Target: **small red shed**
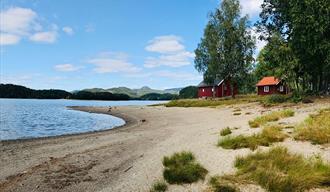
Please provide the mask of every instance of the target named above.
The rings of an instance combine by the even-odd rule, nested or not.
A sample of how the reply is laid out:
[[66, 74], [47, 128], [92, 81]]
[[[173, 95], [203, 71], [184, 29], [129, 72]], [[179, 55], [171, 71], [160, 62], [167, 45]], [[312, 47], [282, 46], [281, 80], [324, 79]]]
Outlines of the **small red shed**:
[[[231, 96], [232, 94], [231, 95], [232, 90], [230, 81], [228, 79], [224, 79], [220, 80], [221, 79], [216, 79], [214, 83], [215, 84], [209, 84], [204, 82], [206, 81], [202, 81], [198, 86], [198, 96], [199, 98], [216, 97], [220, 97]], [[234, 86], [234, 94], [237, 94], [238, 92], [237, 86]]]
[[288, 88], [282, 81], [277, 78], [273, 76], [268, 76], [270, 77], [263, 77], [257, 84], [257, 89], [258, 95], [262, 95], [279, 94], [287, 94], [288, 92]]

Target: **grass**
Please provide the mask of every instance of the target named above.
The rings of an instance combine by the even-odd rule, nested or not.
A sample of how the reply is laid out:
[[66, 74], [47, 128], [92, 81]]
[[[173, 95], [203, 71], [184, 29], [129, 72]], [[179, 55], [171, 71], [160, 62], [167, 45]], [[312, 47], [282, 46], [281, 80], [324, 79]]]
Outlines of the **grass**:
[[165, 104], [166, 107], [213, 107], [225, 105], [231, 105], [248, 103], [255, 102], [260, 102], [266, 98], [264, 97], [253, 94], [250, 95], [237, 95], [234, 99], [230, 97], [213, 99], [187, 99], [173, 100]]
[[289, 110], [275, 111], [270, 113], [256, 118], [253, 120], [249, 121], [249, 123], [250, 127], [255, 128], [259, 127], [266, 124], [266, 123], [271, 122], [277, 121], [282, 118], [294, 116], [294, 111], [287, 109]]
[[168, 187], [166, 183], [167, 182], [161, 181], [157, 181], [152, 185], [152, 189], [151, 187], [150, 192], [164, 192], [166, 191]]
[[239, 190], [232, 182], [228, 181], [225, 179], [221, 177], [216, 176], [211, 178], [209, 182], [210, 187], [211, 185], [210, 191], [215, 192], [239, 192]]
[[235, 167], [239, 170], [234, 177], [239, 177], [243, 180], [250, 180], [257, 183], [266, 189], [271, 192], [294, 192], [303, 191], [314, 188], [329, 187], [330, 185], [330, 165], [323, 162], [320, 158], [306, 159], [299, 155], [289, 153], [286, 148], [280, 147], [275, 147], [266, 152], [260, 152], [243, 157], [238, 157], [235, 162]]
[[307, 140], [312, 141], [313, 144], [323, 144], [330, 143], [330, 108], [326, 108], [328, 109], [321, 110], [318, 114], [314, 115], [312, 115], [305, 120], [302, 124], [298, 125], [295, 129], [295, 139], [300, 140]]
[[270, 95], [265, 98], [261, 103], [265, 106], [271, 106], [282, 103], [288, 102], [290, 100], [290, 96], [286, 95], [285, 95], [273, 94], [275, 95]]
[[232, 133], [231, 129], [228, 127], [225, 128], [220, 131], [220, 135], [223, 136], [224, 136], [228, 135]]
[[223, 139], [219, 140], [218, 145], [219, 146], [226, 149], [228, 149], [251, 148], [249, 149], [254, 150], [259, 146], [268, 146], [272, 144], [272, 143], [279, 142], [283, 141], [287, 136], [281, 131], [283, 127], [276, 125], [270, 125], [272, 126], [267, 126], [263, 129], [261, 133], [252, 135], [253, 136], [245, 136], [241, 135], [234, 137], [229, 137], [231, 136], [226, 137]]
[[232, 114], [235, 116], [241, 115], [241, 113], [240, 112], [236, 112]]
[[183, 151], [183, 152], [178, 153], [174, 153], [172, 156], [168, 157], [165, 156], [163, 159], [163, 164], [165, 168], [163, 172], [163, 176], [166, 181], [171, 184], [176, 184], [191, 183], [195, 182], [199, 180], [204, 180], [205, 177], [208, 172], [204, 167], [197, 162], [196, 161], [194, 155], [190, 152]]

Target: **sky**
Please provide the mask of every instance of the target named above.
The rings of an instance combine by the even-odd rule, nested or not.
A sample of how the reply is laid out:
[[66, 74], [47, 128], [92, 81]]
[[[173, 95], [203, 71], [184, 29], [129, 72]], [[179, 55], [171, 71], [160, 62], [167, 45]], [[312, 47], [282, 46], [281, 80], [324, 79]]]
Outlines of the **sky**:
[[[216, 9], [220, 5], [220, 0], [88, 0], [0, 0], [0, 83], [10, 83], [22, 85], [36, 89], [47, 89], [51, 88], [62, 89], [69, 91], [95, 87], [106, 88], [124, 86], [132, 88], [138, 88], [145, 86], [157, 89], [184, 87], [190, 85], [196, 85], [202, 80], [202, 76], [194, 68], [194, 51], [203, 35], [203, 31], [208, 21], [208, 14]], [[240, 0], [242, 8], [242, 14], [248, 14], [252, 25], [259, 18], [260, 6], [263, 0]], [[258, 42], [256, 53], [264, 46], [264, 42]]]

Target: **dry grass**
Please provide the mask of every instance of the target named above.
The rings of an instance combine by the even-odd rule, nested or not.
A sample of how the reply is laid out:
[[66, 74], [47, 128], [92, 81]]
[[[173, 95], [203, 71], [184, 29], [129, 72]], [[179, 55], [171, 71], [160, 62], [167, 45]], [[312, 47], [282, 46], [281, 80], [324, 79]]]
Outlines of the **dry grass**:
[[229, 136], [219, 140], [218, 145], [226, 149], [228, 149], [251, 148], [249, 149], [254, 150], [259, 146], [268, 146], [272, 144], [272, 143], [279, 142], [283, 141], [287, 136], [281, 131], [283, 127], [277, 125], [273, 125], [271, 126], [267, 126], [263, 129], [261, 133], [252, 135], [253, 136], [246, 136], [240, 135], [235, 137], [231, 137]]
[[286, 148], [281, 147], [277, 147], [265, 152], [259, 152], [243, 157], [238, 157], [235, 162], [235, 166], [238, 170], [238, 171], [235, 177], [239, 177], [243, 180], [252, 180], [271, 192], [284, 192], [282, 191], [291, 192], [304, 191], [313, 188], [330, 187], [330, 165], [323, 162], [320, 158], [306, 159], [299, 155], [289, 153]]
[[254, 120], [249, 121], [249, 123], [250, 127], [255, 128], [259, 127], [266, 124], [266, 123], [271, 122], [277, 121], [282, 118], [294, 116], [294, 111], [290, 110], [283, 110], [281, 111], [275, 111], [265, 115], [263, 115], [254, 119]]
[[317, 114], [315, 115], [310, 115], [302, 124], [298, 125], [295, 129], [295, 139], [300, 140], [308, 140], [315, 144], [321, 144], [330, 143], [330, 108], [322, 110]]
[[167, 182], [161, 181], [157, 181], [152, 185], [152, 189], [151, 187], [150, 192], [164, 192], [166, 191], [168, 187], [166, 183]]

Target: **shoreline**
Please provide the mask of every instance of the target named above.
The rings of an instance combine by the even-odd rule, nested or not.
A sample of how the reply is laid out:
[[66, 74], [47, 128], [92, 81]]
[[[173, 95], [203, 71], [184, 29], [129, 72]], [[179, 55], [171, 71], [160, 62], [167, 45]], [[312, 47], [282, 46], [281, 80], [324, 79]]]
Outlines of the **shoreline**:
[[[258, 116], [266, 110], [277, 110], [276, 108], [267, 109], [255, 104], [229, 106], [218, 108], [168, 108], [160, 106], [129, 106], [113, 107], [111, 112], [107, 112], [109, 107], [73, 107], [73, 109], [87, 112], [109, 114], [124, 119], [127, 124], [108, 130], [47, 138], [41, 138], [25, 141], [0, 142], [0, 191], [47, 191], [51, 192], [60, 191], [68, 192], [75, 191], [99, 191], [103, 192], [110, 191], [149, 191], [151, 185], [157, 180], [161, 179], [163, 167], [162, 162], [163, 157], [184, 150], [193, 152], [196, 158], [209, 172], [206, 180], [188, 185], [169, 185], [169, 191], [204, 191], [210, 176], [228, 174], [235, 172], [233, 164], [237, 156], [243, 156], [251, 153], [250, 149], [226, 150], [216, 146], [219, 136], [219, 131], [225, 127], [238, 127], [233, 131], [233, 135], [257, 133], [261, 129], [251, 129], [248, 124], [249, 120]], [[282, 143], [289, 151], [296, 152], [308, 157], [319, 153], [323, 159], [330, 163], [330, 148], [299, 141], [287, 140]], [[284, 123], [294, 123], [303, 121], [308, 115], [323, 107], [330, 107], [330, 103], [324, 104], [314, 104], [293, 108], [296, 112], [295, 116], [280, 121]], [[264, 191], [259, 187], [250, 186], [241, 191]], [[233, 115], [233, 109], [239, 106], [243, 114], [238, 116]]]

